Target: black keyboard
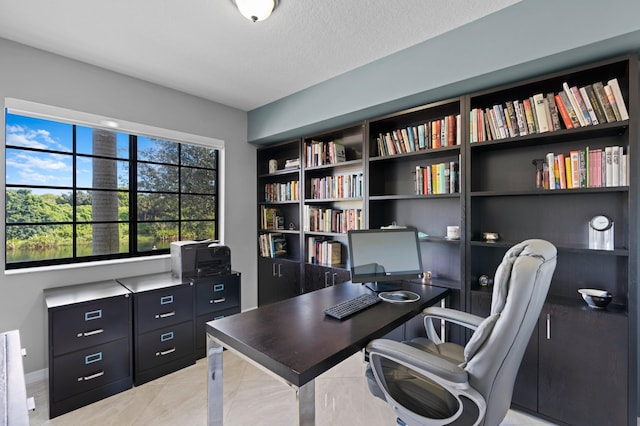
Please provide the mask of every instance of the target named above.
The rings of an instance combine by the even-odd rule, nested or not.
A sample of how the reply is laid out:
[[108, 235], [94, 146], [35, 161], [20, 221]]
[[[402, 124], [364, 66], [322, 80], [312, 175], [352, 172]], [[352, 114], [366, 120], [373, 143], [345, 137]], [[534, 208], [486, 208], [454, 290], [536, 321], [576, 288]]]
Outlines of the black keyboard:
[[346, 317], [369, 307], [381, 301], [376, 294], [365, 293], [356, 297], [334, 305], [324, 310], [325, 314], [338, 319], [342, 319]]

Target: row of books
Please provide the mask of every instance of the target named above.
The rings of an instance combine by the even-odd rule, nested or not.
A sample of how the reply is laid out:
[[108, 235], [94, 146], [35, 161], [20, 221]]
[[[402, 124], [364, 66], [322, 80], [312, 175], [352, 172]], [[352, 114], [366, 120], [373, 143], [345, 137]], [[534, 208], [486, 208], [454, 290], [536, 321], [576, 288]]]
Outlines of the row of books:
[[347, 174], [332, 176], [326, 176], [318, 178], [314, 178], [310, 179], [310, 191], [309, 198], [316, 199], [324, 199], [353, 198], [362, 197], [363, 179], [363, 175], [360, 171], [359, 173]]
[[292, 201], [299, 200], [299, 181], [298, 180], [281, 183], [268, 183], [264, 185], [264, 196], [265, 202], [273, 202]]
[[307, 262], [313, 264], [318, 264], [322, 265], [333, 266], [342, 264], [342, 245], [340, 242], [332, 240], [327, 240], [320, 237], [308, 237], [308, 245]]
[[304, 231], [309, 232], [320, 232], [343, 233], [353, 229], [362, 229], [363, 218], [361, 209], [342, 209], [323, 208], [305, 205], [303, 214], [304, 222]]
[[280, 209], [266, 206], [261, 206], [261, 213], [260, 217], [261, 229], [284, 229], [285, 219]]
[[314, 167], [329, 164], [334, 164], [346, 161], [346, 153], [344, 145], [334, 141], [327, 142], [315, 141], [311, 141], [305, 145], [305, 149], [306, 153], [305, 158], [305, 167]]
[[419, 195], [456, 193], [459, 192], [459, 163], [452, 161], [447, 163], [440, 163], [424, 166], [416, 166], [415, 173], [415, 193]]
[[393, 155], [410, 152], [414, 152], [425, 149], [435, 149], [450, 146], [459, 145], [461, 140], [460, 129], [460, 115], [449, 115], [439, 119], [434, 120], [415, 126], [411, 126], [394, 130], [384, 133], [379, 133], [377, 140], [378, 156], [382, 156]]
[[544, 159], [533, 160], [537, 170], [536, 175], [536, 187], [543, 189], [566, 189], [612, 187], [627, 186], [629, 181], [628, 172], [628, 156], [624, 152], [624, 148], [620, 146], [607, 146], [609, 147], [594, 149], [574, 150], [567, 154], [548, 153]]
[[628, 112], [617, 78], [608, 81], [606, 85], [601, 82], [597, 82], [580, 87], [576, 85], [570, 86], [566, 81], [562, 85], [562, 90], [558, 92], [538, 93], [526, 99], [506, 101], [504, 105], [496, 104], [489, 108], [473, 108], [470, 112], [470, 143], [502, 139], [565, 129], [577, 128], [605, 123], [628, 120]]
[[263, 257], [275, 258], [278, 257], [287, 257], [287, 245], [285, 236], [281, 233], [266, 233], [259, 236], [259, 245], [260, 255]]

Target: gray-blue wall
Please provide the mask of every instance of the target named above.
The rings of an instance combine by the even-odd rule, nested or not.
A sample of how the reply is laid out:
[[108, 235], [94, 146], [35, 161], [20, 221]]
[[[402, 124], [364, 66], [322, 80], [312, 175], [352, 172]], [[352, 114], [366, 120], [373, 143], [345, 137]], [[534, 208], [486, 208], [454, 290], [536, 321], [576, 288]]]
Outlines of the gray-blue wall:
[[[187, 133], [195, 134], [225, 141], [227, 198], [225, 196], [225, 242], [232, 249], [232, 267], [242, 273], [242, 308], [246, 309], [257, 306], [257, 255], [254, 229], [246, 224], [256, 224], [256, 185], [255, 148], [246, 140], [247, 116], [245, 112], [208, 101], [19, 44], [0, 38], [0, 100], [10, 97]], [[47, 288], [171, 270], [169, 258], [161, 258], [107, 263], [100, 266], [86, 264], [44, 271], [14, 272], [0, 276], [0, 330], [20, 329], [22, 343], [29, 353], [25, 361], [25, 372], [32, 372], [44, 369], [47, 365], [46, 351], [47, 341], [45, 308], [41, 290]], [[0, 172], [4, 180], [4, 161], [0, 161]], [[0, 128], [4, 129], [4, 114], [0, 114]]]

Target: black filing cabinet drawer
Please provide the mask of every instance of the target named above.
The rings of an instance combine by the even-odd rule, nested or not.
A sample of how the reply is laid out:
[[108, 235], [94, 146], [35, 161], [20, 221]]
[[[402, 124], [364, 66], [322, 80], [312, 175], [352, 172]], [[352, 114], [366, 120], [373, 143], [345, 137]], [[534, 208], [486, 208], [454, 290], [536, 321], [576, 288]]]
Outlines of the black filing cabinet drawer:
[[195, 330], [196, 330], [195, 342], [196, 350], [196, 358], [201, 358], [205, 356], [206, 348], [206, 323], [213, 320], [229, 316], [241, 312], [240, 305], [226, 310], [201, 315], [197, 317]]
[[193, 357], [193, 321], [189, 321], [153, 331], [138, 336], [136, 347], [136, 372], [157, 367], [164, 364], [186, 357]]
[[191, 286], [182, 286], [178, 287], [171, 287], [164, 289], [135, 294], [135, 309], [136, 333], [144, 333], [151, 330], [186, 321], [193, 320], [193, 295]]
[[83, 393], [115, 382], [130, 375], [130, 363], [129, 338], [124, 338], [117, 341], [84, 349], [54, 358], [53, 367], [56, 372], [52, 385], [54, 401], [60, 401], [75, 395]]
[[125, 337], [129, 335], [130, 319], [130, 304], [127, 298], [119, 297], [78, 304], [56, 310], [52, 313], [51, 318], [53, 322], [52, 333], [52, 347], [54, 356]]
[[196, 309], [197, 315], [225, 310], [236, 306], [240, 306], [240, 273], [233, 273], [227, 275], [199, 278], [195, 280], [196, 288]]

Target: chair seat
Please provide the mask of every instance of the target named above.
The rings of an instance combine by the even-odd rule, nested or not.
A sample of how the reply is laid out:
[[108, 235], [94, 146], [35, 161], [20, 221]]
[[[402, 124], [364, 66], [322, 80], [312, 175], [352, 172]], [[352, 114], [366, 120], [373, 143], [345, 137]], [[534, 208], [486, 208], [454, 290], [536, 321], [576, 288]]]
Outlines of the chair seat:
[[409, 345], [428, 352], [454, 363], [458, 365], [464, 363], [465, 359], [464, 354], [464, 347], [455, 343], [445, 342], [440, 344], [436, 344], [430, 340], [424, 337], [419, 337], [405, 343]]

